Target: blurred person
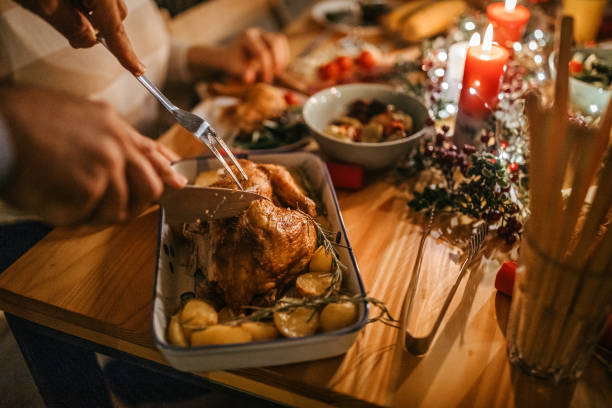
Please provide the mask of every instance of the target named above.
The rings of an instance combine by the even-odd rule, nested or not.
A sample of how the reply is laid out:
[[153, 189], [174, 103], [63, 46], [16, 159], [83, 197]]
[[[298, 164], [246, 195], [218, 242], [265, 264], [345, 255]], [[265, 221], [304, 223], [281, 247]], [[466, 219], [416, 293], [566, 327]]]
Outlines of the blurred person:
[[[104, 223], [120, 222], [135, 215], [162, 194], [164, 185], [179, 189], [186, 181], [170, 169], [170, 161], [177, 159], [171, 152], [136, 131], [133, 126], [146, 134], [157, 114], [158, 102], [131, 76], [145, 73], [155, 83], [161, 86], [165, 80], [190, 81], [209, 71], [222, 71], [238, 77], [245, 82], [270, 81], [284, 69], [289, 59], [288, 45], [284, 36], [252, 28], [224, 47], [174, 42], [170, 40], [158, 9], [151, 0], [97, 0], [19, 0], [18, 4], [9, 0], [0, 0], [0, 80], [3, 86], [0, 102], [0, 188], [0, 196], [14, 206], [30, 212], [56, 225], [68, 225], [85, 222]], [[113, 56], [96, 42], [96, 32], [104, 37]]]

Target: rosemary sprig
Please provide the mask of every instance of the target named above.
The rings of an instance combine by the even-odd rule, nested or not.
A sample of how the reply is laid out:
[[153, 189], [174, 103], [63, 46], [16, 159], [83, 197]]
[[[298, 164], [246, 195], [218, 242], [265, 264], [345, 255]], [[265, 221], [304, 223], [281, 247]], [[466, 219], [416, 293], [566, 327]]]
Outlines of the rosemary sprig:
[[357, 294], [351, 296], [342, 294], [335, 294], [337, 283], [341, 281], [342, 277], [342, 271], [347, 269], [347, 266], [342, 263], [335, 248], [340, 243], [335, 241], [337, 234], [326, 230], [312, 217], [306, 213], [302, 212], [309, 222], [311, 222], [315, 228], [317, 235], [317, 244], [324, 247], [325, 251], [332, 256], [332, 270], [333, 275], [332, 282], [325, 291], [320, 295], [302, 299], [292, 298], [285, 298], [279, 301], [276, 305], [269, 307], [265, 307], [245, 306], [244, 308], [253, 312], [244, 317], [241, 321], [257, 321], [271, 319], [275, 312], [287, 312], [302, 307], [312, 308], [314, 312], [322, 310], [327, 305], [333, 303], [351, 302], [357, 304], [365, 302], [379, 309], [379, 313], [367, 322], [370, 323], [379, 321], [384, 324], [393, 327], [399, 328], [397, 321], [392, 316], [382, 301], [375, 298]]
[[324, 298], [319, 296], [303, 299], [287, 298], [280, 301], [275, 305], [271, 307], [261, 307], [247, 306], [244, 308], [253, 310], [253, 312], [238, 322], [249, 321], [258, 321], [271, 319], [275, 313], [289, 312], [298, 308], [303, 307], [311, 308], [314, 311], [321, 311], [327, 304], [349, 302], [357, 305], [364, 302], [369, 304], [378, 309], [378, 313], [373, 317], [368, 320], [367, 324], [376, 322], [380, 322], [390, 327], [399, 328], [398, 321], [393, 318], [383, 301], [366, 295], [357, 294], [353, 295], [342, 295], [332, 296]]

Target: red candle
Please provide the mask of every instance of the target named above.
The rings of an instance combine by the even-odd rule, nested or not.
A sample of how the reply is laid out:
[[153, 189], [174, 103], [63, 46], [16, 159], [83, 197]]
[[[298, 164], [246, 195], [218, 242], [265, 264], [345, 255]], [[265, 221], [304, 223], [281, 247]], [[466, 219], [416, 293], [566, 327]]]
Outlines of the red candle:
[[490, 24], [486, 31], [482, 45], [472, 46], [468, 48], [465, 65], [459, 104], [459, 110], [472, 118], [483, 119], [489, 116], [492, 110], [498, 103], [498, 97], [509, 54], [505, 48], [492, 43], [493, 29]]
[[525, 31], [526, 25], [530, 17], [530, 13], [528, 9], [522, 6], [516, 4], [516, 0], [506, 0], [506, 3], [496, 3], [490, 4], [487, 8], [487, 15], [489, 23], [493, 25], [495, 33], [494, 40], [500, 44], [508, 48], [512, 48], [514, 42], [520, 41]]

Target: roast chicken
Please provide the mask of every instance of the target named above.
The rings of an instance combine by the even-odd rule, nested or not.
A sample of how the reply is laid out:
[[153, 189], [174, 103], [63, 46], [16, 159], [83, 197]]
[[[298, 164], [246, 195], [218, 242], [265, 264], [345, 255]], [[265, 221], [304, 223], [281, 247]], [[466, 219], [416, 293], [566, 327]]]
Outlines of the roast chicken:
[[[239, 217], [210, 221], [204, 230], [205, 234], [190, 234], [192, 240], [201, 240], [199, 244], [201, 250], [197, 262], [200, 269], [227, 306], [240, 314], [244, 305], [268, 306], [275, 303], [279, 291], [305, 269], [311, 258], [317, 244], [316, 231], [306, 214], [316, 216], [316, 204], [302, 192], [289, 172], [282, 166], [271, 164], [256, 164], [247, 160], [239, 160], [248, 177], [243, 185], [246, 190], [256, 192], [267, 199], [256, 200]], [[229, 188], [236, 188], [231, 178], [227, 175], [211, 186]]]

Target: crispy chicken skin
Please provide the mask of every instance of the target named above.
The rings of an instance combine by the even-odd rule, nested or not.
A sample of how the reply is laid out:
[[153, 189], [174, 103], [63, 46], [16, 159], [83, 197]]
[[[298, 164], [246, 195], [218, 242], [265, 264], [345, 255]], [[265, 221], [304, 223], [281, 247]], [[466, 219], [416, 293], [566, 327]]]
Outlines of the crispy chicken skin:
[[284, 92], [279, 89], [263, 83], [257, 83], [234, 95], [241, 98], [241, 102], [236, 105], [229, 108], [225, 111], [225, 116], [237, 126], [243, 132], [251, 132], [264, 120], [280, 116], [283, 111], [287, 109], [287, 104], [284, 98]]
[[[281, 166], [256, 164], [247, 160], [240, 160], [241, 165], [249, 177], [244, 186], [247, 190], [256, 192], [271, 200], [257, 200], [240, 216], [211, 222], [209, 236], [210, 248], [209, 257], [204, 268], [209, 282], [215, 282], [226, 304], [237, 312], [242, 312], [241, 307], [247, 305], [266, 305], [273, 304], [279, 289], [296, 277], [306, 266], [312, 257], [316, 244], [316, 231], [306, 216], [296, 208], [312, 216], [317, 216], [314, 202], [302, 193], [288, 171]], [[236, 188], [232, 180], [226, 176], [212, 186], [219, 187]]]

